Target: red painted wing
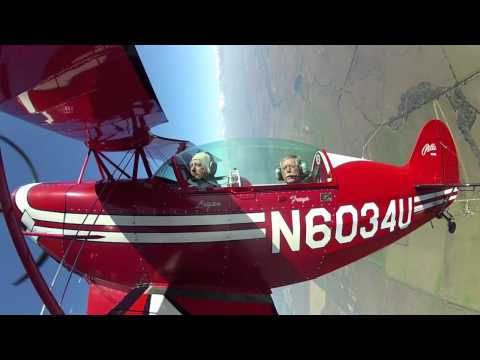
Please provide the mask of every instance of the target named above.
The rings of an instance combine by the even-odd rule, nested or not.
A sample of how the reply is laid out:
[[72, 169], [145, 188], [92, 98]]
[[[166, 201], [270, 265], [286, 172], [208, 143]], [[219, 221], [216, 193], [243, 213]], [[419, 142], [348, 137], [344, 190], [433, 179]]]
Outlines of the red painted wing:
[[149, 142], [148, 130], [152, 127], [168, 121], [156, 97], [134, 46], [103, 46], [98, 45], [74, 46], [69, 45], [53, 46], [23, 46], [0, 46], [0, 110], [39, 126], [85, 142], [91, 147], [99, 150], [110, 149], [128, 149]]
[[91, 283], [89, 291], [87, 314], [92, 315], [161, 315], [165, 314], [203, 315], [273, 315], [277, 314], [272, 298], [269, 294], [247, 294], [229, 293], [198, 289], [177, 289], [167, 288], [163, 289], [146, 286], [136, 288], [126, 292]]

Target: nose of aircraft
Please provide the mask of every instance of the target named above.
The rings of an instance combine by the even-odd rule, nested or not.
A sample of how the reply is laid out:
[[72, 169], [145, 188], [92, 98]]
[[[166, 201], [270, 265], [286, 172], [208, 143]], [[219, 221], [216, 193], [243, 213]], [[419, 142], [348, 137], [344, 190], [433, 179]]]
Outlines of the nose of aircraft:
[[35, 183], [17, 187], [11, 194], [11, 199], [15, 214], [16, 218], [18, 219], [19, 223], [23, 225], [23, 229], [29, 231], [33, 229], [34, 221], [29, 212], [28, 194], [30, 190], [37, 183]]

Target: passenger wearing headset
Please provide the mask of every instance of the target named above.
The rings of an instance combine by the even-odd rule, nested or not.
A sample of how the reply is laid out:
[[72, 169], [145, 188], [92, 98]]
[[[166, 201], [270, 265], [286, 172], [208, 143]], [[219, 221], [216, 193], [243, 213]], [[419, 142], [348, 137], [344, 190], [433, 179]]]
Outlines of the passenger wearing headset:
[[287, 184], [291, 184], [300, 183], [304, 182], [308, 175], [307, 167], [304, 161], [300, 159], [300, 157], [296, 155], [288, 155], [280, 161], [280, 167], [276, 169], [276, 172], [278, 180], [283, 180]]
[[219, 185], [214, 177], [217, 167], [216, 162], [210, 154], [206, 152], [199, 152], [193, 156], [190, 162], [190, 176], [188, 180], [189, 186], [193, 187], [194, 186], [200, 189], [205, 189], [209, 187], [218, 187]]

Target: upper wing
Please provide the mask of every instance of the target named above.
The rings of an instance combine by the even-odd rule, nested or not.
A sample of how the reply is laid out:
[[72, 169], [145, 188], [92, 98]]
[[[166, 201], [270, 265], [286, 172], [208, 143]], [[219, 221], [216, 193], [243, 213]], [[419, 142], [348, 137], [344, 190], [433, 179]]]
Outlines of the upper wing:
[[177, 153], [195, 145], [192, 142], [185, 140], [166, 138], [151, 134], [152, 139], [149, 145], [145, 147], [145, 149], [149, 155], [156, 159], [164, 161]]
[[91, 148], [99, 150], [124, 150], [144, 145], [150, 141], [148, 130], [152, 127], [168, 121], [156, 97], [134, 46], [72, 45], [48, 46], [23, 46], [0, 46], [0, 110], [40, 126], [84, 142]]

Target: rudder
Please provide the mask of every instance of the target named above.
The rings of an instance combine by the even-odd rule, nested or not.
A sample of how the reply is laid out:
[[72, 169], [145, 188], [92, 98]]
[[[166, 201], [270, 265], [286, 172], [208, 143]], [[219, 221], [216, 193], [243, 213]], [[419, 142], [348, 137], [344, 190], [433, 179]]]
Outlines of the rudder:
[[412, 173], [415, 184], [430, 184], [434, 185], [451, 184], [456, 184], [460, 183], [458, 158], [455, 143], [448, 127], [445, 123], [439, 120], [430, 120], [422, 129], [419, 135], [415, 146], [407, 165]]

